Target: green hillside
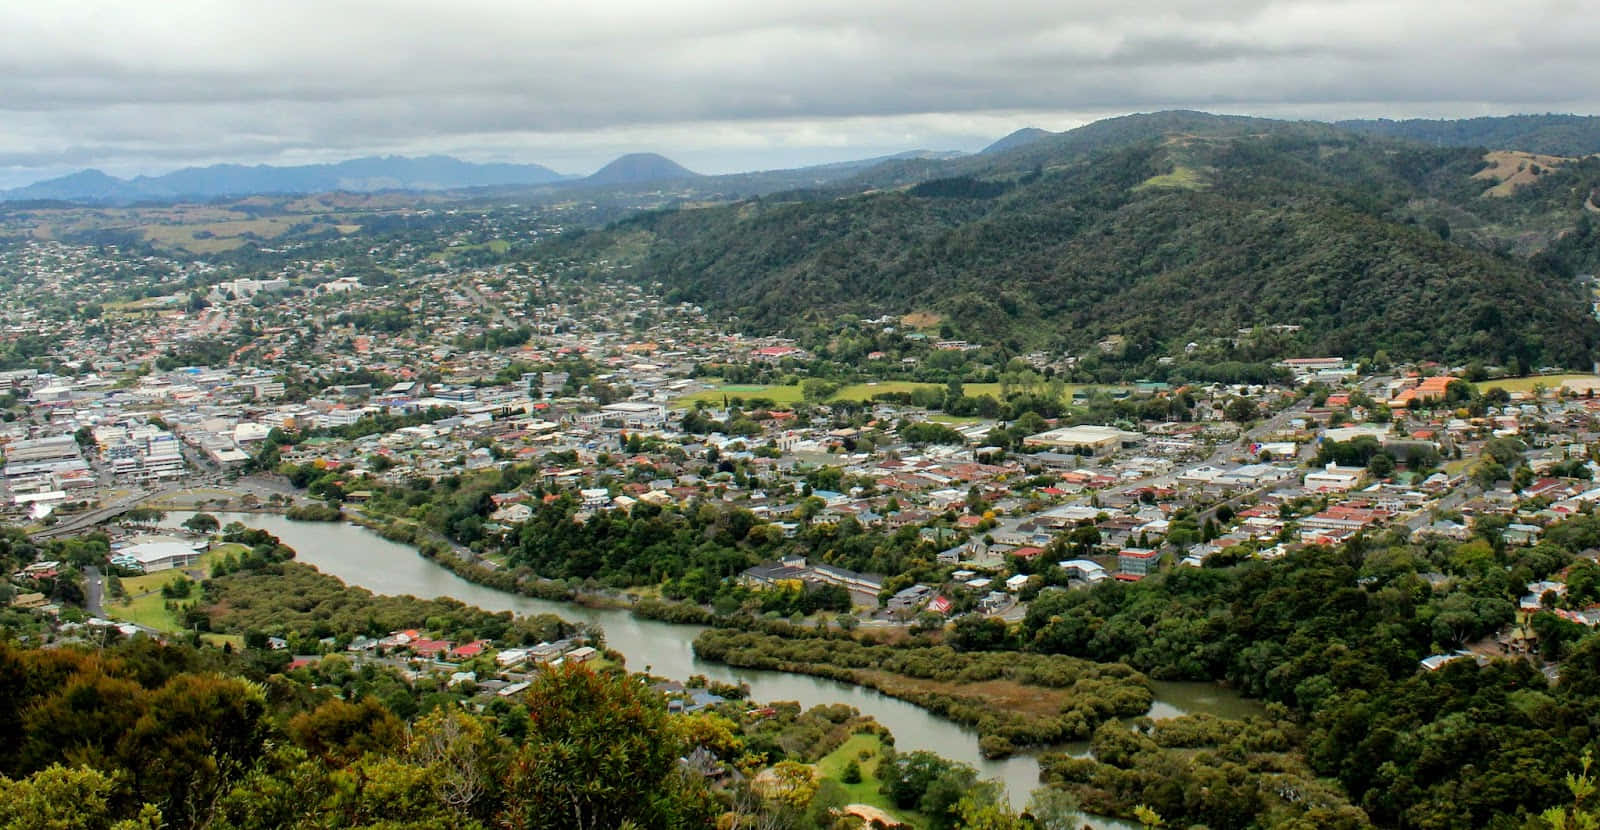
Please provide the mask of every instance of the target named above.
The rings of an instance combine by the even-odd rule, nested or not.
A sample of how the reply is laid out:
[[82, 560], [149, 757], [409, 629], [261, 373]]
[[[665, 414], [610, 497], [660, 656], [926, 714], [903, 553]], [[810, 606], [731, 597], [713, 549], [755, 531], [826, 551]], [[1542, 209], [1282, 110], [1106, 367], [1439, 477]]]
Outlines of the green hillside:
[[1368, 355], [1383, 349], [1398, 357], [1589, 366], [1600, 332], [1572, 272], [1594, 256], [1583, 205], [1600, 179], [1600, 161], [1555, 166], [1507, 198], [1486, 198], [1481, 151], [1439, 148], [1354, 135], [1322, 125], [1174, 113], [1109, 120], [981, 158], [902, 165], [868, 174], [918, 185], [785, 201], [776, 197], [715, 208], [646, 214], [581, 243], [604, 250], [615, 239], [645, 252], [633, 272], [714, 311], [735, 314], [753, 330], [776, 331], [844, 315], [934, 311], [969, 340], [1081, 350], [1110, 335], [1122, 335], [1132, 360], [1260, 326], [1301, 326], [1278, 349]]
[[1349, 130], [1397, 138], [1403, 138], [1444, 146], [1479, 147], [1494, 149], [1504, 149], [1563, 156], [1578, 156], [1600, 153], [1600, 117], [1564, 114], [1546, 114], [1475, 118], [1454, 120], [1410, 119], [1398, 120], [1382, 119], [1340, 121], [1337, 126]]

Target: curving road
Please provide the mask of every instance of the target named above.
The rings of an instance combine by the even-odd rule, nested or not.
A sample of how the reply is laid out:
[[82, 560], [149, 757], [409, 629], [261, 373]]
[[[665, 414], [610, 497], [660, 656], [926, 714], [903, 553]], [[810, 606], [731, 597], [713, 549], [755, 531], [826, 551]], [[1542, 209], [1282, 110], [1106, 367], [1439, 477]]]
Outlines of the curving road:
[[92, 526], [99, 524], [136, 507], [146, 501], [165, 496], [182, 489], [184, 485], [170, 484], [156, 490], [130, 495], [94, 510], [70, 517], [32, 534], [34, 538], [45, 539], [74, 534]]

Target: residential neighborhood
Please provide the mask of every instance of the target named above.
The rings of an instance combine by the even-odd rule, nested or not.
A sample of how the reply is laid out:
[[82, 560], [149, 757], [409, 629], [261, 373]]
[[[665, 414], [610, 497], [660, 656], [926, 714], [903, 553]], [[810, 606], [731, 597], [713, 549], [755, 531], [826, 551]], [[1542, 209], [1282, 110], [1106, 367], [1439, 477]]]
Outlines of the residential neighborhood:
[[[858, 571], [803, 553], [746, 568], [737, 581], [750, 588], [837, 586], [864, 625], [929, 625], [967, 613], [1018, 620], [1041, 591], [1070, 590], [1108, 579], [1136, 581], [1170, 569], [1282, 556], [1301, 545], [1340, 545], [1363, 533], [1467, 539], [1488, 522], [1507, 545], [1535, 545], [1543, 528], [1600, 500], [1590, 450], [1600, 432], [1599, 378], [1570, 375], [1500, 387], [1479, 376], [1489, 394], [1470, 399], [1467, 366], [1371, 366], [1329, 355], [1282, 360], [1272, 383], [1062, 384], [1086, 355], [1036, 353], [1012, 359], [996, 384], [954, 400], [944, 385], [893, 380], [814, 381], [806, 373], [817, 357], [789, 340], [728, 332], [697, 308], [619, 283], [578, 284], [524, 268], [447, 271], [399, 245], [385, 267], [414, 275], [398, 289], [340, 276], [338, 262], [304, 261], [269, 279], [230, 278], [226, 268], [146, 259], [129, 264], [59, 243], [30, 243], [7, 255], [9, 268], [104, 304], [94, 273], [118, 267], [211, 287], [142, 301], [92, 320], [45, 321], [24, 291], [4, 298], [7, 336], [26, 340], [49, 328], [61, 371], [13, 370], [0, 375], [21, 416], [0, 423], [7, 516], [46, 533], [143, 504], [173, 507], [212, 487], [219, 507], [280, 510], [316, 498], [360, 511], [368, 490], [516, 467], [536, 469], [520, 488], [492, 494], [469, 535], [454, 539], [454, 556], [492, 571], [510, 565], [502, 546], [559, 492], [572, 495], [577, 523], [607, 512], [714, 505], [743, 512], [781, 537], [840, 523], [894, 537], [917, 565], [904, 573]], [[885, 314], [855, 324], [882, 345], [865, 358], [907, 374], [985, 354], [982, 344], [933, 339]], [[285, 468], [331, 470], [369, 485], [302, 491], [271, 480]], [[1055, 395], [1057, 417], [1001, 418], [997, 402], [1013, 394]], [[147, 571], [182, 565], [184, 554], [159, 547], [125, 549], [109, 564]], [[1491, 446], [1516, 448], [1504, 477], [1489, 477], [1479, 460]], [[235, 344], [220, 360], [206, 356], [224, 334]], [[973, 411], [951, 415], [951, 399]], [[1585, 609], [1563, 612], [1588, 624]]]

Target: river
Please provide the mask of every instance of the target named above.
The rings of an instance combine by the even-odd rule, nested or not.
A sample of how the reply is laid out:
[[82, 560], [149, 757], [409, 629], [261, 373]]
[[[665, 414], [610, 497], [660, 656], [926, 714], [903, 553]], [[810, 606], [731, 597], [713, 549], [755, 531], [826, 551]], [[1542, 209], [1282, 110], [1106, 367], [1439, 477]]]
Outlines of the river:
[[[453, 598], [490, 611], [510, 611], [520, 614], [552, 614], [571, 621], [600, 624], [608, 647], [625, 654], [628, 668], [680, 680], [699, 674], [723, 682], [748, 683], [754, 701], [797, 701], [804, 707], [844, 702], [875, 718], [892, 732], [900, 751], [926, 750], [974, 766], [983, 777], [1000, 779], [1018, 807], [1039, 784], [1036, 758], [1023, 753], [1004, 760], [984, 759], [978, 751], [976, 732], [879, 692], [828, 679], [781, 672], [740, 669], [696, 659], [690, 644], [705, 627], [638, 619], [624, 609], [597, 609], [516, 595], [472, 583], [418, 554], [413, 548], [388, 540], [365, 528], [347, 523], [295, 522], [271, 513], [213, 513], [224, 524], [235, 521], [270, 532], [297, 551], [297, 560], [379, 594]], [[1151, 717], [1169, 717], [1199, 710], [1230, 718], [1259, 713], [1262, 707], [1212, 684], [1156, 682]], [[1090, 825], [1107, 830], [1135, 826], [1109, 819], [1091, 818]], [[164, 523], [175, 527], [192, 513], [170, 513]], [[1066, 746], [1068, 752], [1086, 754], [1087, 744]]]

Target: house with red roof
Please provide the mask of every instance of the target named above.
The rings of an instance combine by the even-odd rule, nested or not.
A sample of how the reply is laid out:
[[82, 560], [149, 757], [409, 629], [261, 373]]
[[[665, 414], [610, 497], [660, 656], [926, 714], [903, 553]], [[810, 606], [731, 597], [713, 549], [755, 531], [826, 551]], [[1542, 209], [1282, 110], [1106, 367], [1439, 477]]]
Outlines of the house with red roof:
[[411, 641], [408, 646], [413, 653], [419, 656], [432, 658], [440, 656], [450, 651], [452, 644], [448, 641], [419, 638]]
[[756, 359], [765, 361], [774, 362], [787, 358], [803, 356], [804, 352], [799, 348], [791, 346], [771, 346], [754, 349], [751, 354]]
[[479, 640], [460, 645], [450, 650], [449, 655], [451, 659], [464, 660], [479, 656], [487, 650], [490, 644], [488, 640]]

